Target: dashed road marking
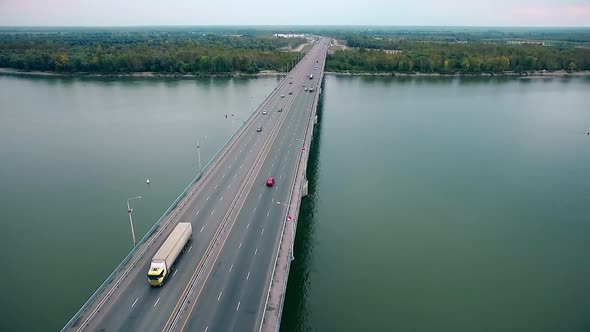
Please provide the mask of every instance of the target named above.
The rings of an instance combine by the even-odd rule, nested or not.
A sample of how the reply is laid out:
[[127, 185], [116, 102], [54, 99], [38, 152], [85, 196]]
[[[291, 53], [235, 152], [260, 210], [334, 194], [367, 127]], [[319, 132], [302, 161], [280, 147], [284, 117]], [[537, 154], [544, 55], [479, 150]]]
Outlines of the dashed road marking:
[[240, 306], [240, 302], [238, 302], [236, 309], [236, 311], [238, 311]]
[[208, 201], [210, 197], [209, 195], [206, 199], [206, 201]]
[[230, 267], [229, 272], [231, 272], [233, 268], [233, 263]]
[[247, 275], [246, 280], [250, 279], [249, 278], [250, 272], [248, 272]]
[[159, 297], [153, 306], [154, 307], [159, 303], [160, 299]]
[[257, 247], [254, 254], [255, 255], [256, 255], [258, 250]]
[[222, 294], [222, 290], [219, 295], [217, 300], [219, 301]]
[[223, 198], [223, 196], [221, 196], [219, 200], [221, 201]]
[[216, 211], [214, 210], [213, 209], [210, 215], [214, 215], [212, 214]]
[[195, 215], [196, 216], [199, 214], [200, 210], [198, 211], [197, 212]]
[[242, 242], [240, 242], [239, 247], [240, 249], [242, 245]]
[[137, 303], [138, 299], [137, 297], [136, 299], [133, 303], [131, 307], [133, 308], [136, 303]]
[[204, 227], [203, 225], [200, 231], [201, 233], [203, 231]]
[[261, 232], [261, 234], [264, 234], [264, 227]]
[[178, 270], [177, 268], [173, 274], [174, 277], [175, 275], [178, 271]]
[[192, 245], [188, 250], [187, 252], [190, 252], [192, 248]]

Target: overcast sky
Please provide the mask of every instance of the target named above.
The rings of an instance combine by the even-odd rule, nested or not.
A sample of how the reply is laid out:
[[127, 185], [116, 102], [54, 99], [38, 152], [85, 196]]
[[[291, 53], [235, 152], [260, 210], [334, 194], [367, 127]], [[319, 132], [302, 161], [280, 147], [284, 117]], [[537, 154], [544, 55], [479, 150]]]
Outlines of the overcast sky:
[[122, 26], [145, 25], [423, 25], [456, 26], [590, 26], [590, 0], [360, 0], [290, 0], [284, 1], [274, 0], [0, 0], [0, 26], [24, 25], [59, 26]]

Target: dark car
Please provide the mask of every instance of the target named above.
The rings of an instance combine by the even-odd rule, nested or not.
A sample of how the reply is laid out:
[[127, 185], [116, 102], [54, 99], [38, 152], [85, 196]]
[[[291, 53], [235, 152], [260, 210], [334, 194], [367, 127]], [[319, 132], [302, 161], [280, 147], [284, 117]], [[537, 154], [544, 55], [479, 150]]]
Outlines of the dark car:
[[275, 182], [274, 178], [270, 177], [269, 177], [266, 182], [266, 186], [273, 186]]

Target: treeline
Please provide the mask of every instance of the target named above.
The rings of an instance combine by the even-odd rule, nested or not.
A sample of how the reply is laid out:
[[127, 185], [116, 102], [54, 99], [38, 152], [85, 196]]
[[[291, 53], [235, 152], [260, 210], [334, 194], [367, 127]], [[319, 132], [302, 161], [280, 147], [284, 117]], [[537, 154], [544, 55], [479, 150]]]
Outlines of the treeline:
[[354, 36], [346, 39], [347, 44], [353, 48], [342, 51], [337, 51], [333, 54], [328, 56], [327, 70], [361, 72], [414, 72], [447, 74], [458, 73], [478, 74], [483, 73], [499, 73], [507, 71], [521, 72], [525, 71], [558, 70], [578, 71], [583, 70], [590, 70], [590, 48], [576, 47], [561, 48], [545, 46], [496, 44], [488, 43], [463, 43], [423, 42], [399, 40], [385, 40]]
[[255, 73], [261, 70], [281, 70], [290, 66], [297, 59], [297, 54], [281, 51], [281, 48], [296, 47], [305, 42], [305, 39], [292, 39], [267, 37], [229, 36], [187, 33], [150, 32], [132, 33], [119, 33], [106, 31], [89, 33], [80, 32], [68, 33], [51, 33], [0, 34], [0, 66], [25, 70], [102, 73], [106, 74], [139, 72], [207, 74], [236, 72]]

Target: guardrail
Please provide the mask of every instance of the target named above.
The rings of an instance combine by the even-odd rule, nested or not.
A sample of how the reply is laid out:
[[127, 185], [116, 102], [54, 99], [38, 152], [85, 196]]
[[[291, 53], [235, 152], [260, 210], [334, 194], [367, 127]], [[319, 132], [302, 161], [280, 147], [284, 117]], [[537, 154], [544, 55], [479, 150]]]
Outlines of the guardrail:
[[130, 251], [127, 255], [117, 266], [113, 271], [73, 316], [65, 325], [60, 332], [64, 332], [74, 327], [77, 322], [86, 311], [99, 297], [102, 293], [113, 280], [118, 273], [121, 272], [128, 262], [137, 251], [158, 228], [160, 225], [178, 205], [187, 194], [190, 187], [194, 185], [208, 169], [212, 162], [215, 161], [222, 151], [227, 147], [237, 135], [242, 133], [245, 127], [258, 113], [257, 111], [265, 107], [273, 96], [275, 91], [282, 87], [288, 79], [284, 78], [263, 101], [261, 105], [252, 112], [248, 118], [230, 137], [215, 154], [205, 165], [201, 170], [190, 182], [162, 215]]

